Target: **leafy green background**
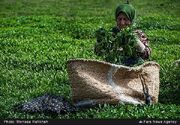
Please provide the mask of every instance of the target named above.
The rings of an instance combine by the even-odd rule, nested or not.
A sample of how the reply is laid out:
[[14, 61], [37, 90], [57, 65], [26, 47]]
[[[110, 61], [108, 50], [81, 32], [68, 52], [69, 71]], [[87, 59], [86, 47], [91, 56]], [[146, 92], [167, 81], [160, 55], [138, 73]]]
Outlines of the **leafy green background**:
[[0, 0], [0, 85], [0, 118], [40, 119], [125, 119], [140, 119], [145, 118], [150, 119], [154, 118], [159, 119], [180, 119], [180, 75], [180, 70], [179, 66], [174, 66], [173, 61], [180, 59], [180, 0], [129, 0], [133, 4], [137, 11], [137, 19], [136, 21], [140, 29], [144, 30], [147, 34], [150, 41], [150, 45], [152, 49], [152, 53], [151, 60], [158, 62], [161, 66], [160, 73], [160, 87], [159, 100], [158, 104], [141, 106], [127, 105], [117, 105], [113, 106], [107, 104], [92, 108], [72, 114], [53, 116], [42, 114], [30, 114], [15, 112], [12, 109], [13, 105], [30, 100], [35, 97], [43, 94], [47, 92], [65, 96], [71, 102], [71, 90], [66, 69], [66, 61], [72, 58], [77, 58], [96, 59], [101, 60], [101, 58], [96, 56], [93, 52], [93, 47], [96, 40], [94, 34], [94, 33], [99, 27], [109, 28], [115, 25], [114, 12], [117, 5], [124, 2], [124, 0], [44, 0]]

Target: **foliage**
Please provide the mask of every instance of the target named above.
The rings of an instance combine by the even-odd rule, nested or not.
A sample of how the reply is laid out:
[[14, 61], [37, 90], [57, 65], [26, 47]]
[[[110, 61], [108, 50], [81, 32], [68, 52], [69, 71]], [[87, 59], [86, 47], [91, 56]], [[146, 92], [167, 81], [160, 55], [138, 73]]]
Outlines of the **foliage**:
[[159, 103], [154, 105], [137, 106], [131, 105], [117, 105], [113, 106], [107, 104], [81, 111], [75, 114], [70, 114], [54, 116], [48, 116], [45, 114], [31, 114], [15, 112], [11, 109], [15, 104], [28, 101], [33, 98], [48, 92], [54, 94], [61, 95], [71, 101], [71, 89], [66, 68], [66, 61], [72, 58], [82, 58], [103, 60], [93, 53], [93, 48], [96, 41], [94, 32], [99, 27], [104, 27], [106, 30], [115, 25], [114, 18], [114, 7], [119, 4], [119, 0], [92, 0], [88, 1], [76, 0], [55, 0], [51, 1], [47, 0], [30, 0], [32, 1], [22, 0], [15, 1], [11, 0], [1, 0], [0, 3], [0, 61], [0, 119], [54, 119], [52, 118], [60, 119], [103, 119], [140, 119], [144, 118], [153, 119], [180, 119], [179, 93], [179, 68], [172, 65], [174, 61], [180, 59], [180, 35], [179, 24], [180, 20], [179, 15], [180, 0], [151, 0], [153, 1], [145, 0], [140, 0], [132, 1], [136, 8], [138, 13], [137, 20], [138, 27], [143, 29], [147, 33], [152, 51], [151, 60], [156, 61], [160, 66], [160, 82]]
[[126, 28], [124, 28], [120, 33], [119, 31], [116, 35], [113, 31], [108, 31], [102, 28], [96, 31], [96, 35], [97, 41], [95, 45], [95, 53], [98, 55], [102, 56], [104, 60], [105, 60], [112, 63], [118, 64], [122, 64], [122, 60], [125, 58], [132, 57], [136, 57], [138, 56], [136, 52], [136, 46], [138, 37], [136, 33], [135, 35], [135, 30], [134, 26], [130, 26]]

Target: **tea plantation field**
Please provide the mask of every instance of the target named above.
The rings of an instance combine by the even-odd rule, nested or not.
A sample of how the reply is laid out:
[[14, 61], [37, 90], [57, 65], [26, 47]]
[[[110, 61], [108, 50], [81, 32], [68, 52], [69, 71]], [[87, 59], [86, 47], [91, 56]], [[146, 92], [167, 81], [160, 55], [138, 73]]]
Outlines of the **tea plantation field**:
[[63, 96], [71, 102], [71, 90], [66, 69], [66, 61], [73, 58], [81, 58], [103, 60], [93, 53], [93, 46], [96, 41], [94, 32], [101, 27], [108, 29], [116, 25], [114, 14], [115, 9], [118, 4], [124, 2], [124, 0], [38, 0], [0, 0], [0, 85], [0, 119], [14, 118], [25, 119], [180, 119], [180, 67], [174, 65], [174, 62], [180, 58], [180, 0], [129, 0], [133, 4], [137, 11], [137, 19], [136, 21], [138, 28], [142, 29], [148, 36], [152, 50], [151, 60], [160, 64], [160, 84], [159, 103], [152, 105], [137, 106], [131, 105], [102, 105], [72, 114], [60, 115], [54, 116], [43, 114], [31, 114], [16, 112], [12, 109], [14, 105], [20, 103], [28, 101], [33, 98], [41, 95], [45, 93], [50, 93]]

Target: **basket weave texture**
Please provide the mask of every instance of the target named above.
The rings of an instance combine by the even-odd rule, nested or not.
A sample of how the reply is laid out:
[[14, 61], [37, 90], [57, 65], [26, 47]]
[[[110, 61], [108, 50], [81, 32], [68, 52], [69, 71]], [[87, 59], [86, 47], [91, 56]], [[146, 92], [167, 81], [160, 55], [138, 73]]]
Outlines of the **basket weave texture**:
[[159, 82], [159, 73], [160, 67], [158, 63], [152, 61], [146, 62], [143, 64], [139, 66], [135, 67], [129, 67], [121, 65], [112, 64], [107, 62], [95, 60], [79, 59], [72, 59], [67, 61], [67, 68], [69, 79], [71, 84], [72, 92], [72, 100], [74, 104], [76, 104], [81, 101], [81, 102], [92, 101], [98, 104], [106, 103], [113, 104], [123, 103], [138, 104], [145, 104], [145, 97], [144, 93], [143, 86], [140, 76], [143, 76], [144, 82], [144, 83], [147, 87], [149, 95], [152, 97], [152, 103], [157, 103], [158, 101], [159, 89], [160, 80]]

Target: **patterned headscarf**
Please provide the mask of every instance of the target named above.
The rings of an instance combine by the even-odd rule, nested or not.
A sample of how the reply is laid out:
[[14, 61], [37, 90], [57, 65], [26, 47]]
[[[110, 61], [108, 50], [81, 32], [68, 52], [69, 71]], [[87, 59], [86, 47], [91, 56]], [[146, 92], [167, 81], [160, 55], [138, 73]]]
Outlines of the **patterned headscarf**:
[[127, 16], [130, 21], [133, 22], [135, 18], [136, 14], [135, 8], [130, 4], [122, 4], [120, 5], [116, 8], [115, 15], [116, 20], [120, 12], [124, 12]]

